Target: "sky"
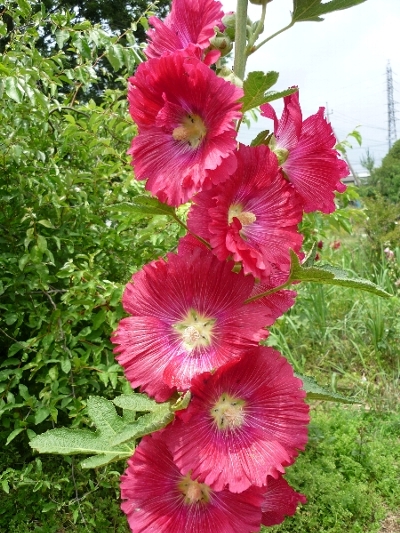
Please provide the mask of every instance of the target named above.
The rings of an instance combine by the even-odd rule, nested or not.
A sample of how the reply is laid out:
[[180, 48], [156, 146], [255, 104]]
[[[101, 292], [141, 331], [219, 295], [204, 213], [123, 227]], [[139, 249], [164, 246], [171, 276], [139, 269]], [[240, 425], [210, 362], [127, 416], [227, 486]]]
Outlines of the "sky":
[[[274, 90], [281, 90], [294, 85], [299, 86], [300, 102], [304, 118], [317, 112], [319, 107], [325, 107], [329, 113], [329, 118], [338, 140], [342, 140], [357, 127], [363, 139], [361, 148], [354, 139], [348, 138], [353, 148], [348, 150], [348, 156], [356, 173], [366, 173], [359, 161], [368, 149], [375, 160], [375, 166], [380, 166], [382, 157], [388, 152], [388, 109], [386, 69], [389, 61], [392, 69], [393, 89], [396, 117], [400, 119], [400, 0], [367, 0], [362, 4], [345, 10], [327, 14], [323, 22], [300, 22], [267, 43], [248, 59], [246, 72], [257, 70], [268, 71], [275, 70], [281, 74]], [[293, 0], [273, 0], [267, 7], [267, 16], [262, 40], [291, 22], [290, 12], [293, 8]], [[271, 122], [262, 118], [248, 130], [244, 125], [239, 138], [247, 144], [263, 129], [271, 129]], [[260, 17], [261, 7], [249, 3], [249, 16], [254, 21]], [[236, 0], [221, 0], [225, 12], [236, 10]], [[283, 101], [272, 103], [280, 115]], [[400, 139], [400, 120], [396, 120], [397, 139]]]

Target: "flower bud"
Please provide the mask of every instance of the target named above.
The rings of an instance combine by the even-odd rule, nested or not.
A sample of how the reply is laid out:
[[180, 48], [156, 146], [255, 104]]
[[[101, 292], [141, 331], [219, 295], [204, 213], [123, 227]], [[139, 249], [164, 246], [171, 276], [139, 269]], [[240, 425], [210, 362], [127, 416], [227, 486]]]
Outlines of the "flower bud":
[[210, 48], [213, 49], [219, 50], [221, 54], [221, 56], [225, 56], [226, 55], [231, 51], [233, 46], [231, 41], [229, 37], [225, 35], [221, 34], [219, 34], [210, 39]]

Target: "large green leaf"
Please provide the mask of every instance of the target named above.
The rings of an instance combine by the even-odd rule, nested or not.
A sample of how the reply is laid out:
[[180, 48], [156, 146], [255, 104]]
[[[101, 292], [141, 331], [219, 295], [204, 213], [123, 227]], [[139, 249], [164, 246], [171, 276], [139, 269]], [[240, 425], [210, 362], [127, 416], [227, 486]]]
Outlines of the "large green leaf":
[[291, 264], [290, 281], [304, 281], [355, 288], [375, 294], [382, 297], [391, 297], [391, 295], [370, 281], [359, 278], [351, 277], [347, 272], [329, 265], [318, 267], [313, 266], [309, 267], [302, 266], [296, 253], [291, 250]]
[[243, 84], [244, 96], [239, 100], [243, 103], [242, 111], [243, 113], [261, 105], [262, 104], [273, 99], [272, 94], [278, 94], [273, 92], [267, 93], [267, 91], [278, 81], [279, 74], [273, 71], [266, 73], [259, 71], [255, 71], [249, 73]]
[[323, 20], [322, 16], [332, 12], [349, 8], [365, 2], [367, 0], [333, 0], [323, 3], [322, 0], [293, 0], [293, 5], [292, 22], [309, 21], [321, 21]]
[[356, 400], [351, 398], [347, 398], [340, 394], [329, 390], [324, 388], [317, 384], [316, 380], [313, 377], [296, 374], [296, 378], [297, 377], [302, 380], [303, 384], [303, 388], [307, 394], [307, 399], [319, 400], [350, 404], [355, 403], [360, 403]]
[[[114, 404], [125, 409], [123, 417], [119, 416], [112, 402], [100, 397], [90, 397], [87, 403], [88, 414], [96, 427], [96, 431], [84, 429], [71, 429], [63, 428], [50, 430], [43, 434], [33, 438], [30, 443], [31, 447], [42, 453], [51, 453], [68, 455], [77, 454], [88, 454], [92, 456], [80, 462], [83, 468], [93, 468], [105, 465], [113, 461], [125, 459], [131, 456], [134, 451], [134, 440], [165, 427], [174, 417], [170, 402], [158, 403], [142, 394], [133, 394], [131, 395], [121, 395], [114, 400]], [[150, 411], [134, 420], [135, 411], [143, 412]]]

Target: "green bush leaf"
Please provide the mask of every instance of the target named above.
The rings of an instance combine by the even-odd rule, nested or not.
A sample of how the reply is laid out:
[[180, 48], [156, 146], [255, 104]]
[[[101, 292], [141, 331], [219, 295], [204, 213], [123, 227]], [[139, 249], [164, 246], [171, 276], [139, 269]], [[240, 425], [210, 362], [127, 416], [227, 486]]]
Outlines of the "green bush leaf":
[[391, 295], [370, 281], [359, 278], [353, 278], [346, 272], [340, 269], [327, 265], [319, 267], [312, 266], [310, 267], [303, 267], [300, 263], [298, 256], [291, 249], [291, 264], [290, 281], [304, 281], [355, 288], [375, 294], [382, 297], [391, 297]]
[[316, 381], [313, 377], [296, 374], [294, 375], [303, 381], [303, 388], [307, 394], [307, 399], [319, 400], [350, 404], [361, 403], [356, 400], [351, 398], [347, 398], [340, 394], [335, 392], [330, 391], [318, 385]]
[[293, 0], [292, 22], [309, 21], [321, 21], [323, 20], [322, 16], [335, 11], [349, 8], [365, 2], [367, 0], [333, 0], [323, 3], [322, 0]]
[[175, 216], [175, 212], [174, 208], [160, 202], [158, 199], [146, 196], [137, 196], [132, 203], [125, 202], [118, 204], [116, 204], [106, 207], [115, 211], [125, 212], [133, 214], [137, 214], [145, 216], [154, 214], [161, 215]]

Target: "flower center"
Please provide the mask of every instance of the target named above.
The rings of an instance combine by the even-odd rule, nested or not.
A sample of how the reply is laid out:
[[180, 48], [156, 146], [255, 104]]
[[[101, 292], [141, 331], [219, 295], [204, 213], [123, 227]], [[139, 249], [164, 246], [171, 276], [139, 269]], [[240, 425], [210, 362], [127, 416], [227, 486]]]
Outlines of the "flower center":
[[184, 496], [184, 503], [187, 504], [200, 503], [207, 504], [210, 500], [210, 496], [211, 490], [209, 486], [203, 483], [200, 483], [191, 479], [190, 473], [182, 478], [178, 484], [178, 489]]
[[243, 211], [243, 208], [241, 204], [232, 204], [228, 211], [228, 223], [231, 224], [234, 218], [238, 218], [242, 226], [246, 226], [250, 225], [256, 221], [256, 217], [253, 212], [247, 211]]
[[243, 408], [247, 404], [243, 399], [236, 398], [224, 393], [220, 397], [211, 410], [210, 413], [218, 428], [222, 430], [230, 429], [234, 429], [242, 426], [245, 419], [245, 412]]
[[214, 326], [216, 322], [216, 319], [204, 316], [198, 313], [194, 310], [190, 309], [187, 315], [184, 319], [173, 326], [175, 330], [177, 330], [181, 336], [183, 345], [186, 350], [190, 352], [196, 348], [201, 347], [208, 347], [212, 342]]
[[268, 145], [269, 145], [270, 150], [274, 152], [277, 157], [278, 161], [278, 164], [281, 166], [285, 163], [289, 155], [289, 150], [277, 146], [277, 141], [274, 135], [271, 135], [271, 138]]
[[182, 119], [182, 124], [174, 129], [172, 133], [174, 140], [186, 142], [190, 145], [191, 148], [197, 148], [201, 143], [205, 136], [206, 136], [207, 130], [203, 121], [200, 116], [193, 114], [188, 114]]

